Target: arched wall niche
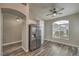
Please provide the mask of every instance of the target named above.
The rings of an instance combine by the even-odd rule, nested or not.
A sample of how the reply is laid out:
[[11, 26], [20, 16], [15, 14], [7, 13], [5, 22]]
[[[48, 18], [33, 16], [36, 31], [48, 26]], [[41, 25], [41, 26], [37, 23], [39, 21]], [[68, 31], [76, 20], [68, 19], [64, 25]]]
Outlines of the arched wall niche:
[[7, 13], [11, 14], [16, 15], [16, 16], [26, 20], [26, 15], [25, 15], [22, 13], [16, 10], [8, 8], [1, 8], [2, 13]]
[[0, 6], [0, 8], [7, 8], [11, 9], [16, 10], [24, 14], [25, 15], [27, 15], [27, 7], [21, 4], [17, 3], [1, 3]]
[[[3, 34], [3, 21], [2, 12], [5, 11], [5, 10], [10, 13], [15, 14], [16, 14], [20, 17], [25, 19], [26, 20], [27, 12], [27, 6], [21, 5], [23, 4], [15, 3], [0, 3], [0, 29], [1, 27], [0, 32], [0, 55], [3, 55], [3, 51], [2, 53], [3, 49], [1, 48], [2, 46]], [[25, 22], [24, 33], [22, 35], [25, 37], [26, 35], [26, 31], [25, 33], [26, 27], [26, 21]], [[26, 40], [25, 42], [26, 38], [23, 38], [22, 38], [26, 44]], [[24, 44], [26, 46], [24, 47], [23, 45], [24, 50], [26, 47], [29, 47]], [[15, 12], [13, 12], [9, 11], [7, 10], [11, 10]], [[4, 11], [2, 11], [2, 10], [3, 10]]]

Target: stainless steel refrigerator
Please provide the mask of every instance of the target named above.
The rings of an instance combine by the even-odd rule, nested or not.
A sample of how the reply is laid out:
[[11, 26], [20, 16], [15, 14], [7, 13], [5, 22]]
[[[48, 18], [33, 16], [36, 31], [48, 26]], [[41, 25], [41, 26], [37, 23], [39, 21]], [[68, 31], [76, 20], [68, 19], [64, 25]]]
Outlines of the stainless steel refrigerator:
[[29, 27], [29, 50], [32, 51], [41, 47], [41, 31], [39, 26], [35, 24], [30, 24]]

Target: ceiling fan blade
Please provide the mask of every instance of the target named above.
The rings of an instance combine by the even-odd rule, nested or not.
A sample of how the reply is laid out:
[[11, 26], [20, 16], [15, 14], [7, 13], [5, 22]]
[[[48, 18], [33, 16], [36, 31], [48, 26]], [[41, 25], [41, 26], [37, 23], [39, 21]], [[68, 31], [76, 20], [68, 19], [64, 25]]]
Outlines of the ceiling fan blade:
[[48, 11], [52, 12], [55, 11], [51, 9]]
[[61, 9], [56, 12], [59, 12], [63, 10], [65, 9], [63, 8], [61, 8]]
[[64, 14], [62, 13], [56, 13], [59, 14]]
[[53, 15], [51, 14], [47, 14], [46, 16]]
[[52, 8], [51, 7], [50, 12], [56, 11], [56, 8]]

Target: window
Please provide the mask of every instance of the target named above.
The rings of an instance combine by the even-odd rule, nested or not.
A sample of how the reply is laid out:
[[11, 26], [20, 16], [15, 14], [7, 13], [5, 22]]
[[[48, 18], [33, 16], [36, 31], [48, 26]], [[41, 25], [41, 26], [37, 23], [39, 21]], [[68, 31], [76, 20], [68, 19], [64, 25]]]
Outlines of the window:
[[53, 26], [53, 38], [56, 39], [62, 39], [69, 40], [69, 21], [67, 20], [59, 20], [61, 21], [57, 21], [52, 24]]

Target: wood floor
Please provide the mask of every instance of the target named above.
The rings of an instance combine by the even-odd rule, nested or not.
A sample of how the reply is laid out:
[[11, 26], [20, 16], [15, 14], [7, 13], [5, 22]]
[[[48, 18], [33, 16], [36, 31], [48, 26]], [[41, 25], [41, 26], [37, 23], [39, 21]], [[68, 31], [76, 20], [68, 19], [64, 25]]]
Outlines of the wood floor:
[[15, 51], [21, 48], [21, 44], [22, 45], [20, 41], [19, 43], [11, 44], [12, 45], [3, 46], [3, 55], [7, 55], [13, 52], [14, 51]]
[[[13, 51], [13, 49], [15, 49], [17, 46], [19, 47], [21, 43], [18, 44], [16, 47], [14, 47], [15, 45], [14, 44], [12, 49], [12, 46], [10, 47], [10, 46], [7, 47], [8, 46], [4, 47], [4, 56], [76, 56], [78, 52], [78, 49], [76, 47], [71, 47], [71, 46], [63, 45], [64, 44], [54, 43], [54, 42], [50, 42], [50, 41], [44, 41], [44, 44], [41, 46], [41, 48], [35, 50], [35, 51], [29, 51], [29, 52], [26, 52], [22, 48], [20, 48]], [[8, 48], [9, 47], [9, 48]], [[7, 52], [6, 52], [7, 51]]]

